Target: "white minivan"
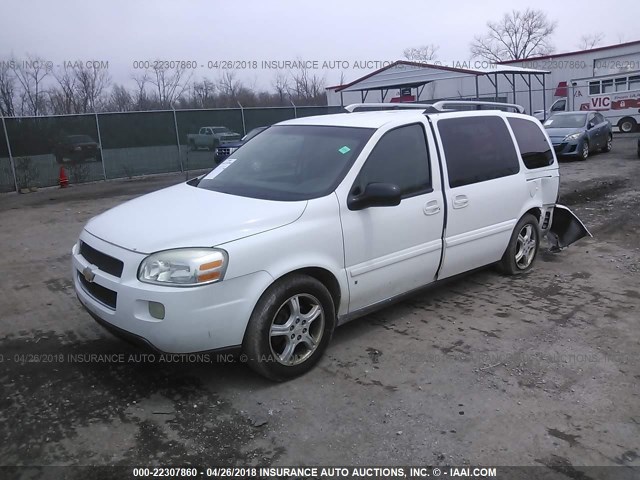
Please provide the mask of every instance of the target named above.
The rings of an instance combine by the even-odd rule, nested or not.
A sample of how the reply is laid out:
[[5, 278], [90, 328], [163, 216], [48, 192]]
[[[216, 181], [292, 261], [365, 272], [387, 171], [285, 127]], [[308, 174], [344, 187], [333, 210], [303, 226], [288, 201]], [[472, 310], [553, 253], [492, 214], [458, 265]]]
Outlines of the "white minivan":
[[558, 206], [559, 167], [547, 135], [538, 120], [522, 114], [494, 111], [437, 112], [431, 107], [413, 105], [408, 109], [346, 113], [287, 120], [271, 127], [236, 151], [230, 158], [206, 175], [126, 202], [88, 221], [72, 251], [73, 279], [79, 300], [97, 321], [115, 334], [173, 354], [239, 349], [250, 366], [264, 376], [281, 381], [309, 370], [327, 347], [335, 327], [440, 280], [495, 263], [507, 274], [523, 274], [533, 266], [541, 237], [549, 233], [561, 248], [590, 233], [566, 207]]

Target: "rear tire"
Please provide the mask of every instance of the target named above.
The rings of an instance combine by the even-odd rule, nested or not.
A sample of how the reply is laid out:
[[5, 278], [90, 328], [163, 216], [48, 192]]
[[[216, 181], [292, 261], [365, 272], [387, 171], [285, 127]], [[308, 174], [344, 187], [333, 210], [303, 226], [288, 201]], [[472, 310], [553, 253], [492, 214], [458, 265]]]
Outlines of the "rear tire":
[[321, 357], [329, 342], [335, 327], [336, 319], [334, 302], [327, 288], [315, 278], [300, 274], [291, 274], [279, 280], [266, 290], [256, 305], [249, 321], [242, 347], [248, 366], [264, 377], [276, 381], [284, 381], [301, 375], [310, 370]]
[[508, 246], [498, 266], [503, 273], [510, 275], [518, 275], [528, 272], [533, 266], [539, 248], [540, 234], [538, 219], [531, 214], [525, 214], [517, 224], [513, 232]]
[[605, 145], [602, 149], [603, 152], [610, 152], [612, 149], [612, 134], [609, 134]]
[[631, 117], [626, 117], [622, 119], [619, 121], [618, 126], [621, 132], [626, 133], [630, 133], [635, 131], [637, 127], [637, 122]]

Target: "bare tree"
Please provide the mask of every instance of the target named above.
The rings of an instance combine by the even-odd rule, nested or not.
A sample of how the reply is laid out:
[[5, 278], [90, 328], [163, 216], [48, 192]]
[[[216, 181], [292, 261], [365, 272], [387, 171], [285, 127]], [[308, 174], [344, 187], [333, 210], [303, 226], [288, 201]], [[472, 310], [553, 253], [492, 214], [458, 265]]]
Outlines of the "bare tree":
[[113, 87], [110, 94], [108, 102], [106, 106], [108, 111], [113, 111], [122, 112], [129, 111], [133, 109], [134, 103], [132, 96], [129, 92], [124, 86], [115, 84]]
[[215, 94], [216, 90], [216, 86], [212, 81], [205, 77], [201, 82], [194, 82], [191, 87], [190, 92], [191, 102], [191, 106], [197, 108], [209, 108], [215, 106], [216, 99]]
[[75, 68], [74, 71], [77, 81], [76, 89], [80, 113], [95, 112], [100, 109], [104, 100], [103, 95], [111, 80], [107, 72], [107, 70], [84, 65]]
[[53, 113], [58, 114], [88, 113], [102, 110], [106, 101], [106, 91], [111, 81], [106, 70], [83, 65], [65, 64], [62, 68], [52, 73], [58, 85], [48, 90], [49, 106]]
[[437, 53], [439, 46], [432, 44], [415, 47], [411, 47], [404, 49], [403, 54], [407, 60], [417, 62], [426, 63], [437, 58]]
[[40, 57], [28, 55], [26, 60], [22, 61], [15, 61], [13, 65], [13, 70], [16, 78], [21, 87], [21, 106], [23, 114], [34, 115], [45, 113], [45, 101], [43, 85], [43, 81], [51, 72], [52, 68], [51, 64]]
[[471, 44], [472, 57], [480, 57], [490, 61], [499, 61], [523, 59], [539, 55], [545, 55], [553, 52], [554, 48], [551, 42], [551, 37], [557, 27], [557, 22], [549, 20], [543, 11], [528, 8], [524, 11], [514, 11], [505, 14], [500, 21], [487, 23], [488, 30], [486, 34], [476, 36]]
[[289, 86], [289, 79], [286, 73], [281, 71], [277, 71], [274, 78], [272, 82], [272, 86], [275, 91], [275, 93], [279, 105], [284, 105], [288, 96]]
[[13, 71], [10, 67], [9, 61], [2, 61], [0, 64], [0, 114], [3, 116], [14, 116], [15, 114], [14, 101], [16, 93], [15, 88], [15, 75]]
[[304, 66], [291, 74], [292, 83], [289, 89], [289, 95], [293, 98], [295, 102], [305, 103], [309, 105], [321, 105], [326, 104], [325, 77], [321, 77], [311, 71]]
[[151, 71], [148, 78], [150, 83], [155, 86], [155, 91], [160, 108], [171, 108], [176, 101], [182, 96], [189, 83], [192, 73], [184, 68], [177, 67], [173, 69], [165, 68], [161, 65], [156, 65]]
[[67, 114], [78, 113], [78, 108], [76, 94], [76, 76], [72, 67], [65, 66], [61, 69], [52, 73], [58, 85], [49, 89], [48, 93], [51, 112], [55, 114]]
[[131, 76], [136, 84], [136, 88], [132, 94], [133, 104], [133, 108], [136, 110], [144, 110], [151, 109], [151, 102], [148, 95], [147, 89], [147, 85], [149, 82], [149, 75], [146, 71], [139, 74]]
[[578, 48], [581, 50], [586, 50], [591, 49], [601, 44], [604, 39], [604, 34], [600, 32], [596, 33], [582, 35], [578, 44]]
[[238, 92], [242, 86], [242, 84], [236, 77], [236, 73], [230, 70], [225, 70], [218, 80], [218, 88], [221, 94], [232, 99], [236, 97]]

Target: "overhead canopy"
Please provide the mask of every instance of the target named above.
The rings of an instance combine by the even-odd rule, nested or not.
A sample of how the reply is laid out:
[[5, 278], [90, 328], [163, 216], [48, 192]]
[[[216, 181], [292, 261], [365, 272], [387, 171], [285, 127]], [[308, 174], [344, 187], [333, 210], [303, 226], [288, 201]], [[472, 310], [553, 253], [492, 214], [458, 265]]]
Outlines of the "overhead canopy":
[[516, 94], [516, 89], [514, 76], [519, 76], [528, 87], [529, 103], [531, 107], [532, 84], [531, 77], [537, 78], [544, 92], [544, 76], [550, 73], [549, 71], [501, 64], [487, 64], [487, 68], [467, 68], [467, 62], [460, 62], [453, 65], [460, 65], [466, 68], [453, 67], [442, 65], [442, 62], [426, 63], [421, 63], [406, 61], [397, 61], [347, 84], [328, 88], [338, 93], [353, 92], [361, 92], [362, 100], [364, 102], [369, 91], [379, 91], [384, 102], [387, 92], [393, 89], [416, 89], [416, 101], [420, 98], [424, 86], [430, 83], [446, 80], [469, 78], [475, 79], [475, 89], [476, 99], [480, 96], [478, 84], [478, 78], [485, 77], [491, 83], [495, 92], [496, 102], [498, 98], [498, 76], [504, 76], [509, 83], [515, 100]]
[[504, 65], [494, 64], [486, 68], [464, 68], [450, 67], [439, 64], [420, 63], [405, 61], [397, 61], [389, 65], [373, 72], [345, 85], [330, 88], [338, 92], [362, 91], [400, 88], [419, 87], [431, 82], [442, 80], [482, 76], [497, 74], [523, 74], [542, 75], [549, 74], [549, 71]]

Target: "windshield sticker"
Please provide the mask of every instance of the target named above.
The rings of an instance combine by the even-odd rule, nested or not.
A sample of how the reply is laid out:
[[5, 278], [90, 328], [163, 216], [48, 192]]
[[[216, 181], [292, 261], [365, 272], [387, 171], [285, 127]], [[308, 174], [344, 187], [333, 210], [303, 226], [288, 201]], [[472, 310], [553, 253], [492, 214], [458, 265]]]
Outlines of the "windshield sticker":
[[228, 158], [216, 167], [210, 174], [205, 177], [207, 179], [213, 179], [238, 159], [232, 158]]
[[351, 149], [348, 146], [344, 145], [346, 146], [342, 146], [338, 151], [339, 152], [344, 155], [344, 154], [348, 153]]

